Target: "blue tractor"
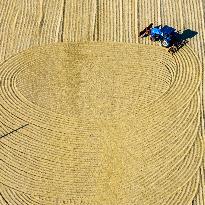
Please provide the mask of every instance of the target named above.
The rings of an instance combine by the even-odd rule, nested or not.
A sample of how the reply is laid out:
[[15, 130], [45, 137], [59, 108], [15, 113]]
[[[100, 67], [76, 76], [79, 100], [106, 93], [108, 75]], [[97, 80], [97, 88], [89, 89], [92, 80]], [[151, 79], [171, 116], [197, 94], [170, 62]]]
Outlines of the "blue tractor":
[[171, 46], [173, 42], [176, 38], [177, 37], [177, 33], [174, 31], [177, 30], [173, 28], [166, 25], [164, 26], [160, 28], [161, 27], [156, 27], [152, 28], [150, 33], [150, 37], [152, 41], [156, 41], [156, 40], [160, 41], [161, 46], [166, 47], [167, 47], [167, 48]]
[[151, 41], [159, 41], [161, 46], [168, 48], [170, 48], [169, 51], [174, 53], [175, 52], [181, 47], [187, 43], [186, 41], [181, 40], [180, 35], [178, 31], [176, 31], [176, 29], [166, 25], [162, 27], [161, 25], [153, 27], [153, 23], [152, 23], [142, 31], [139, 33], [139, 37], [143, 37], [150, 36]]

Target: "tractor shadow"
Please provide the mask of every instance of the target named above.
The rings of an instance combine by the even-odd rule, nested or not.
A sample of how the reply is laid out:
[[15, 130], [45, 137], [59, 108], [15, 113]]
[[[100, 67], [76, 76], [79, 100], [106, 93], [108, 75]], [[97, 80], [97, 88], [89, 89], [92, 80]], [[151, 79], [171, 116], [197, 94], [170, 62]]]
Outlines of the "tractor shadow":
[[181, 41], [187, 41], [187, 40], [192, 38], [196, 36], [198, 33], [198, 32], [188, 29], [185, 30], [181, 33], [180, 33], [179, 37]]

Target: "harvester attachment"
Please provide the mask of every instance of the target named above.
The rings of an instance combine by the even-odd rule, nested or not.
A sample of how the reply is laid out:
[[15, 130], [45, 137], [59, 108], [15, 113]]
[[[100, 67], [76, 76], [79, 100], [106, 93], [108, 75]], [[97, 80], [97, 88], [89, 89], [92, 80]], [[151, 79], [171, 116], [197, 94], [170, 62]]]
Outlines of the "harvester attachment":
[[138, 37], [144, 37], [149, 35], [150, 33], [150, 31], [153, 25], [153, 23], [150, 24], [150, 25], [140, 32]]

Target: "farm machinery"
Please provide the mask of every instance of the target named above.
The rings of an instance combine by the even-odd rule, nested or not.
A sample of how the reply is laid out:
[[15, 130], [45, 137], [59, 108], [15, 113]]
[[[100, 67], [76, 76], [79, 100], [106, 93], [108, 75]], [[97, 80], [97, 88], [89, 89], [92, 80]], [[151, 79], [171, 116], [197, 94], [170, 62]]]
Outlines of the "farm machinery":
[[168, 51], [169, 52], [173, 54], [179, 50], [182, 47], [187, 44], [188, 41], [186, 40], [181, 39], [181, 37], [179, 31], [176, 31], [176, 29], [166, 25], [162, 27], [161, 25], [153, 27], [153, 23], [151, 23], [151, 24], [139, 33], [139, 37], [145, 37], [150, 36], [150, 40], [153, 41], [159, 41], [161, 46], [168, 48], [169, 48]]

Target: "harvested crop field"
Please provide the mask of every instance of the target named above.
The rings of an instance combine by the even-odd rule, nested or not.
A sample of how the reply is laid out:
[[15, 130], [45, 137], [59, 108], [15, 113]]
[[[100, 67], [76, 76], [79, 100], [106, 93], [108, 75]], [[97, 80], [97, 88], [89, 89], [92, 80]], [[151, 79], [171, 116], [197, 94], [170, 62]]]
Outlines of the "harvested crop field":
[[[204, 53], [205, 49], [205, 1], [166, 0], [109, 0], [63, 0], [50, 1], [46, 0], [36, 0], [10, 1], [0, 0], [0, 62], [0, 152], [1, 163], [0, 178], [0, 205], [108, 205], [205, 205], [204, 117], [205, 83], [204, 67], [205, 63]], [[138, 33], [152, 21], [156, 25], [170, 25], [187, 34], [189, 43], [172, 56], [167, 50], [156, 43], [151, 43], [149, 38], [138, 38]], [[188, 36], [190, 30], [198, 33], [194, 37]]]

